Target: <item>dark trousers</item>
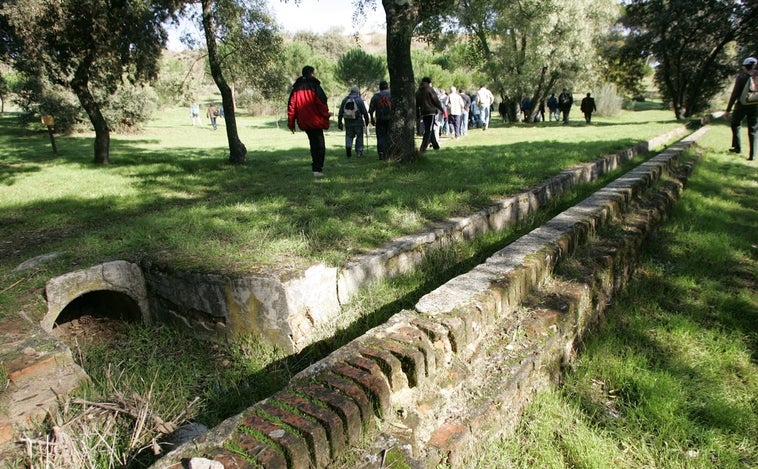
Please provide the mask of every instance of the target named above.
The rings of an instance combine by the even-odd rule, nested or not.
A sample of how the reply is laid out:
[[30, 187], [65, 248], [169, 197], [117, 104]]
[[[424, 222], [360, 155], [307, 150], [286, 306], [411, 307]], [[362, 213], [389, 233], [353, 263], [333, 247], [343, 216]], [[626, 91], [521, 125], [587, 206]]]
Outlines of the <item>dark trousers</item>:
[[449, 117], [449, 121], [453, 128], [454, 135], [456, 138], [460, 137], [461, 133], [461, 116], [459, 115], [452, 115], [452, 113]]
[[389, 132], [390, 122], [387, 120], [377, 120], [375, 125], [375, 129], [377, 142], [377, 151], [381, 159], [386, 158], [387, 147], [387, 143]]
[[758, 132], [758, 105], [753, 105], [745, 106], [740, 103], [737, 103], [732, 114], [731, 122], [732, 138], [732, 146], [737, 152], [741, 152], [741, 140], [740, 133], [742, 120], [747, 118], [747, 124], [749, 147], [749, 159], [755, 159], [756, 135]]
[[420, 149], [420, 152], [424, 152], [427, 148], [430, 143], [435, 150], [439, 148], [439, 144], [434, 134], [435, 114], [429, 114], [423, 116], [424, 133]]
[[586, 123], [591, 123], [591, 120], [592, 112], [584, 112], [584, 115]]
[[561, 110], [563, 118], [563, 122], [564, 124], [568, 124], [569, 122], [569, 118], [570, 108], [563, 108]]
[[310, 130], [305, 130], [309, 140], [311, 157], [312, 157], [312, 171], [317, 172], [322, 172], [325, 159], [325, 141], [324, 134], [322, 129], [314, 129]]

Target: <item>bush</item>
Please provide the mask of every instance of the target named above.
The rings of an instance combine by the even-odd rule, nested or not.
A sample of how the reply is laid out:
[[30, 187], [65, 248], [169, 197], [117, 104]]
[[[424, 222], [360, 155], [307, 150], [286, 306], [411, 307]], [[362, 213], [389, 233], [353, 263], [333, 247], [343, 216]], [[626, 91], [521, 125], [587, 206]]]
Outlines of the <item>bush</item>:
[[157, 96], [155, 92], [152, 88], [143, 86], [134, 86], [130, 84], [123, 84], [116, 93], [106, 100], [100, 100], [106, 102], [102, 110], [105, 118], [112, 130], [116, 132], [131, 132], [139, 130], [142, 124], [148, 121], [157, 108]]
[[618, 114], [622, 109], [623, 97], [618, 94], [616, 86], [614, 84], [606, 83], [596, 92], [595, 99], [597, 107], [597, 114], [604, 116], [613, 116]]

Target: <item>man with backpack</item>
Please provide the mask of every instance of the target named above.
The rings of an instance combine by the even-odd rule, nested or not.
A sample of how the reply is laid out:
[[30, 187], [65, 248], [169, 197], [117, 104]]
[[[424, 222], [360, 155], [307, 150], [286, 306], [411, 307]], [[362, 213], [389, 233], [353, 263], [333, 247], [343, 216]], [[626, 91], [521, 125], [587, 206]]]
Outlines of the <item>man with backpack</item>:
[[371, 124], [375, 126], [378, 156], [380, 160], [386, 159], [387, 145], [391, 115], [391, 96], [387, 81], [381, 81], [379, 84], [379, 91], [371, 98], [368, 111], [369, 113]]
[[733, 153], [741, 153], [740, 129], [742, 120], [747, 118], [747, 129], [749, 144], [749, 151], [748, 160], [755, 160], [756, 136], [758, 132], [758, 65], [758, 59], [752, 57], [744, 58], [742, 64], [745, 70], [738, 74], [726, 109], [727, 119], [734, 105], [734, 111], [731, 117], [732, 145], [729, 151]]
[[348, 95], [342, 100], [338, 114], [338, 128], [346, 131], [345, 142], [346, 154], [347, 158], [352, 158], [352, 152], [353, 142], [355, 139], [355, 144], [356, 154], [359, 158], [363, 156], [364, 144], [363, 136], [364, 134], [364, 122], [366, 128], [369, 124], [369, 116], [365, 104], [360, 95], [360, 90], [358, 86], [352, 86]]
[[559, 110], [562, 114], [563, 118], [563, 125], [568, 125], [569, 121], [569, 115], [571, 108], [573, 104], [573, 96], [565, 87], [558, 97]]

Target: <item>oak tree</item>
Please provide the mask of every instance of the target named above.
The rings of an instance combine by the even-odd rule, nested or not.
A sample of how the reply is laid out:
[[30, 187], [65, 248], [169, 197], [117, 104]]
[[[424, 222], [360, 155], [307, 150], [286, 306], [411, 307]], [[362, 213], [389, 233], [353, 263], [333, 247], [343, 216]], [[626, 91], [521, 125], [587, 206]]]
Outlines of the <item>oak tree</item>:
[[103, 99], [97, 96], [108, 96], [114, 92], [127, 80], [133, 84], [148, 82], [156, 77], [158, 70], [158, 61], [167, 39], [164, 23], [176, 14], [182, 3], [178, 0], [140, 0], [115, 2], [104, 0], [5, 0], [0, 3], [3, 31], [4, 54], [17, 69], [30, 76], [43, 76], [48, 80], [69, 90], [75, 94], [95, 130], [94, 163], [107, 164], [110, 159], [110, 126], [103, 114]]

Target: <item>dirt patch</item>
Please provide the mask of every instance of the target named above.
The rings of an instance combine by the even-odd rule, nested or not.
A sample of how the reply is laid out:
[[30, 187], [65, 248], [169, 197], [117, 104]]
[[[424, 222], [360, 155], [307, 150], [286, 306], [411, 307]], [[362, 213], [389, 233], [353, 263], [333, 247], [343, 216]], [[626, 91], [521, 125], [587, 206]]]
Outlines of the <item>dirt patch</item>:
[[121, 320], [107, 317], [97, 317], [89, 315], [83, 315], [78, 318], [61, 324], [55, 327], [52, 331], [53, 336], [72, 348], [93, 346], [106, 344], [115, 342], [124, 336], [127, 328], [127, 323]]

